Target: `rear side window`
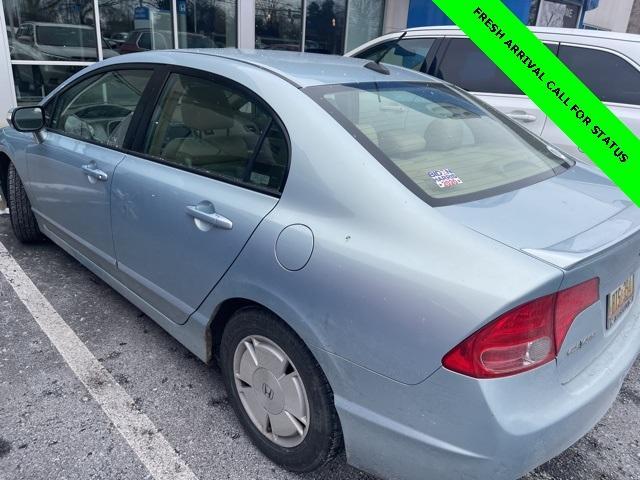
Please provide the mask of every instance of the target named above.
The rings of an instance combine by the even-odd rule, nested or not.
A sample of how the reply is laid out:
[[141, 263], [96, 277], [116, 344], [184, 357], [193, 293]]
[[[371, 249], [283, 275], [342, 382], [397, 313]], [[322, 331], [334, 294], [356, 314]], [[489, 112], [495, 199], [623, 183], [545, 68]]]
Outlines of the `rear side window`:
[[483, 198], [523, 187], [556, 175], [570, 166], [570, 162], [554, 149], [550, 149], [535, 136], [522, 127], [506, 121], [476, 102], [473, 97], [445, 85], [413, 82], [377, 82], [371, 83], [310, 87], [305, 90], [378, 160], [413, 192], [434, 206], [453, 204]]
[[143, 152], [171, 164], [207, 174], [276, 191], [280, 190], [286, 173], [288, 158], [288, 143], [280, 126], [262, 104], [240, 89], [205, 78], [180, 74], [171, 74], [154, 113], [146, 138]]
[[608, 102], [640, 105], [640, 73], [635, 67], [619, 56], [608, 52], [594, 49], [561, 45], [559, 57], [592, 91], [601, 101]]
[[404, 39], [396, 44], [395, 40], [389, 41], [375, 46], [357, 56], [359, 58], [385, 63], [416, 70], [420, 70], [430, 50], [434, 45], [436, 39], [430, 39], [422, 38], [420, 39]]
[[448, 82], [455, 84], [468, 91], [509, 94], [522, 94], [521, 90], [469, 39], [452, 39], [441, 62], [439, 63], [436, 76]]
[[61, 93], [56, 100], [49, 126], [52, 130], [75, 137], [113, 147], [122, 147], [128, 127], [145, 88], [152, 75], [152, 70], [123, 70], [109, 72], [83, 80]]

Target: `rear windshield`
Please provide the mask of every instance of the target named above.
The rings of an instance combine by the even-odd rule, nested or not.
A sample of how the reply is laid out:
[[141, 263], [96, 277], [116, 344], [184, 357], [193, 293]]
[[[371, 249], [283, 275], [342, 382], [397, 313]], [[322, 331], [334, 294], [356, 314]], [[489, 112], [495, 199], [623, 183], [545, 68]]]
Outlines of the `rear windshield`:
[[433, 83], [383, 82], [309, 87], [306, 91], [405, 185], [433, 206], [446, 205], [479, 199], [517, 189], [556, 175], [570, 167], [574, 163], [557, 150], [548, 146], [526, 130], [465, 93], [449, 86]]

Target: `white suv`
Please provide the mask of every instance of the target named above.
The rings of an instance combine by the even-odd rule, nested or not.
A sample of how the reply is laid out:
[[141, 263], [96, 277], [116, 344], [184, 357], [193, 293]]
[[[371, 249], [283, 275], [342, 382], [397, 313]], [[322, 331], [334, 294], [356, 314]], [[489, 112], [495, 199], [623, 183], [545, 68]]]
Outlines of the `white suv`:
[[[585, 156], [569, 138], [527, 97], [457, 27], [424, 27], [406, 30], [406, 36], [397, 42], [403, 32], [394, 33], [372, 40], [345, 55], [402, 66], [435, 76], [466, 89], [544, 138], [580, 159], [587, 160]], [[601, 31], [531, 27], [532, 32], [551, 49], [636, 135], [640, 137], [640, 35], [624, 34]]]

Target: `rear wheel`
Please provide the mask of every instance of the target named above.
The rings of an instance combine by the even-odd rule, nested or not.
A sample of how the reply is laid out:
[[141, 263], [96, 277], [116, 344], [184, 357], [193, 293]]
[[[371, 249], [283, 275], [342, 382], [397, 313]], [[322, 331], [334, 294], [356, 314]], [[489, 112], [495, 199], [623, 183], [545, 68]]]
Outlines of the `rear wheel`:
[[19, 241], [25, 243], [31, 243], [43, 240], [44, 238], [39, 228], [35, 217], [31, 209], [31, 205], [21, 180], [13, 164], [9, 164], [7, 183], [8, 196], [7, 200], [10, 212], [10, 216], [13, 232]]
[[314, 470], [329, 462], [342, 448], [342, 435], [331, 389], [321, 369], [307, 348], [292, 330], [273, 314], [257, 308], [249, 308], [237, 312], [228, 323], [223, 333], [220, 352], [221, 366], [232, 406], [254, 444], [270, 459], [288, 469], [297, 472], [306, 472]]

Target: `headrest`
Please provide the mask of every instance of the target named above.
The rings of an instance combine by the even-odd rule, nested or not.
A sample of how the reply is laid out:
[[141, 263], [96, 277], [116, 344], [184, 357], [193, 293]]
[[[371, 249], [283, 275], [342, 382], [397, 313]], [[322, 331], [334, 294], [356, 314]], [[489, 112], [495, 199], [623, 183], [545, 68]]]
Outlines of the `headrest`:
[[438, 151], [446, 151], [451, 150], [462, 145], [464, 140], [464, 129], [463, 122], [459, 119], [434, 119], [426, 128], [424, 135], [427, 150]]
[[229, 102], [221, 87], [210, 85], [212, 84], [201, 82], [190, 84], [184, 98], [188, 98], [190, 103], [211, 107], [217, 107], [230, 108]]
[[231, 110], [226, 114], [199, 105], [191, 104], [183, 104], [178, 107], [180, 111], [184, 125], [191, 129], [202, 131], [226, 129], [233, 127], [234, 123]]

